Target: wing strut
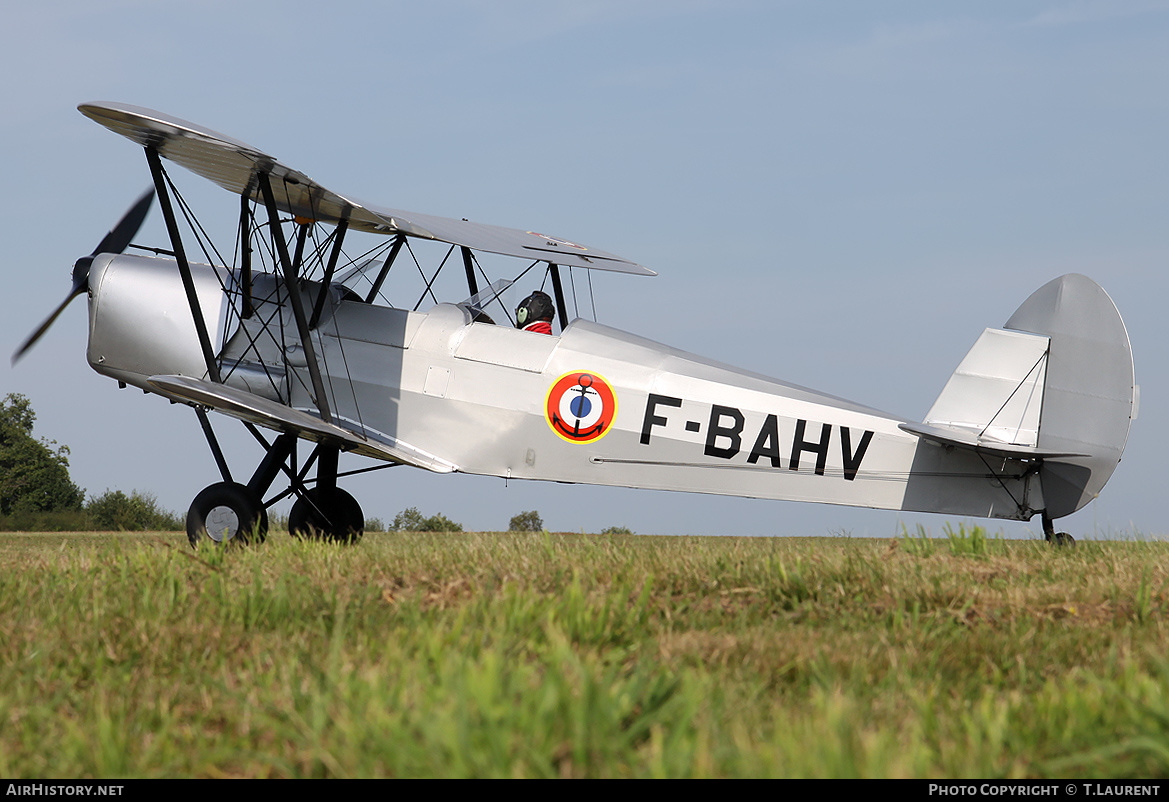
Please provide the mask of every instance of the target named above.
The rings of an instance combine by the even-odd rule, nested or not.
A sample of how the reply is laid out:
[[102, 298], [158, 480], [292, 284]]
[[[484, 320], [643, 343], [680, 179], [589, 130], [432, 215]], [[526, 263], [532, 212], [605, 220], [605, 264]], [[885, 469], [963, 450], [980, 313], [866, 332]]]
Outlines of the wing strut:
[[250, 198], [250, 192], [243, 192], [241, 196], [241, 210], [239, 227], [240, 235], [242, 294], [242, 306], [241, 319], [250, 319], [255, 313], [252, 296], [252, 264]]
[[217, 384], [221, 384], [222, 380], [195, 288], [191, 271], [183, 247], [177, 223], [167, 190], [159, 154], [154, 147], [148, 145], [145, 149], [147, 159], [176, 260], [183, 283], [196, 331], [204, 357], [210, 379]]
[[335, 232], [333, 245], [330, 256], [309, 324], [309, 330], [315, 330], [318, 324], [340, 254], [349, 219], [346, 213], [339, 223]]
[[560, 327], [562, 334], [568, 323], [566, 307], [559, 271], [559, 265], [551, 263], [549, 265], [557, 308], [560, 321]]
[[461, 249], [470, 295], [473, 296], [479, 292], [475, 275], [471, 249], [462, 245]]
[[378, 294], [402, 246], [405, 242], [406, 238], [405, 234], [399, 234], [395, 239], [390, 251], [377, 278], [374, 282], [370, 291], [366, 298], [366, 303], [372, 303]]
[[[296, 270], [297, 266], [290, 259], [269, 177], [266, 172], [260, 171], [257, 175], [258, 181], [269, 217], [270, 227], [283, 269], [286, 287], [288, 290], [297, 328], [305, 354], [308, 369], [316, 398], [315, 401], [322, 418], [327, 424], [332, 422], [328, 401], [320, 372], [305, 313], [299, 280]], [[303, 246], [303, 235], [306, 230], [302, 228], [299, 252]]]

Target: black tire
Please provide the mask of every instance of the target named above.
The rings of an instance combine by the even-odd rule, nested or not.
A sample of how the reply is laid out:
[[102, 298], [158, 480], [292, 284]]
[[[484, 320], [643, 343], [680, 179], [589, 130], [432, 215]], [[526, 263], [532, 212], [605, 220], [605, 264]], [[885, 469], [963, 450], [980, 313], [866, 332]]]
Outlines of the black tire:
[[200, 541], [249, 543], [264, 541], [268, 530], [268, 516], [260, 498], [245, 486], [232, 482], [220, 482], [204, 488], [194, 499], [189, 509], [186, 521], [186, 527], [190, 544], [196, 548]]
[[1073, 547], [1076, 543], [1074, 537], [1067, 533], [1063, 532], [1055, 533], [1054, 539], [1054, 543], [1056, 546], [1067, 547]]
[[364, 518], [362, 509], [354, 497], [343, 489], [335, 487], [327, 491], [318, 486], [307, 491], [307, 498], [298, 498], [290, 512], [288, 522], [290, 534], [296, 537], [325, 539], [345, 543], [355, 543], [362, 537], [364, 529]]

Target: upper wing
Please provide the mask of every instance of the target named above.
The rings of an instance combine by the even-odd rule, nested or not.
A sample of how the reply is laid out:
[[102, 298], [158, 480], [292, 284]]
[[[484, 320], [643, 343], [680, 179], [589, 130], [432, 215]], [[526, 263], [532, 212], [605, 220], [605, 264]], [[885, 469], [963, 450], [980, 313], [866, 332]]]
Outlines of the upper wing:
[[285, 212], [335, 225], [347, 216], [351, 228], [373, 233], [406, 235], [445, 242], [471, 249], [570, 266], [642, 275], [657, 275], [654, 271], [621, 257], [544, 234], [373, 206], [325, 189], [308, 177], [247, 144], [207, 128], [152, 110], [120, 103], [96, 102], [79, 105], [79, 110], [88, 117], [144, 147], [154, 147], [158, 153], [234, 193], [262, 201], [255, 177], [259, 171], [270, 174], [278, 206]]

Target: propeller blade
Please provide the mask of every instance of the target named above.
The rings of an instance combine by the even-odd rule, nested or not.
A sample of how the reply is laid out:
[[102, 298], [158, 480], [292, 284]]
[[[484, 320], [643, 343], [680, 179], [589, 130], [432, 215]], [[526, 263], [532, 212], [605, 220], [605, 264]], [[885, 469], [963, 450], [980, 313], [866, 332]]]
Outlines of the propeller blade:
[[17, 350], [13, 355], [11, 359], [11, 364], [15, 365], [20, 358], [35, 344], [72, 300], [83, 292], [84, 288], [80, 290], [72, 291], [66, 298], [53, 312], [49, 317], [45, 319], [42, 323]]
[[101, 253], [121, 254], [133, 239], [144, 221], [154, 197], [154, 189], [151, 188], [141, 196], [116, 225], [106, 235], [90, 256], [95, 256]]
[[90, 255], [77, 260], [72, 271], [73, 285], [67, 297], [54, 311], [30, 336], [13, 355], [11, 361], [13, 365], [36, 343], [73, 299], [87, 290], [89, 273], [94, 257], [102, 253], [121, 254], [136, 235], [146, 217], [154, 196], [154, 189], [152, 188], [141, 196], [106, 235]]

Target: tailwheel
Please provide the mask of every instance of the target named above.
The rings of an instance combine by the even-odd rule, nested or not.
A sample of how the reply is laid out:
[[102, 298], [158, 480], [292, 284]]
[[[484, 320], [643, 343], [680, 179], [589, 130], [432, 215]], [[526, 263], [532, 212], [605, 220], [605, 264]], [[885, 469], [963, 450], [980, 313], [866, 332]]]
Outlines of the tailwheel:
[[354, 497], [339, 487], [326, 488], [318, 486], [311, 489], [294, 503], [289, 515], [288, 524], [290, 533], [295, 537], [324, 539], [345, 543], [355, 543], [362, 537], [364, 529], [364, 518], [362, 509]]
[[1075, 545], [1075, 538], [1066, 532], [1055, 532], [1053, 521], [1044, 511], [1042, 518], [1043, 529], [1046, 541], [1056, 546], [1065, 547], [1071, 547]]
[[244, 543], [261, 542], [265, 539], [268, 528], [268, 516], [261, 499], [244, 485], [225, 481], [208, 486], [197, 495], [190, 506], [186, 521], [186, 527], [190, 544], [196, 548], [201, 540], [209, 540], [216, 543], [237, 542]]

